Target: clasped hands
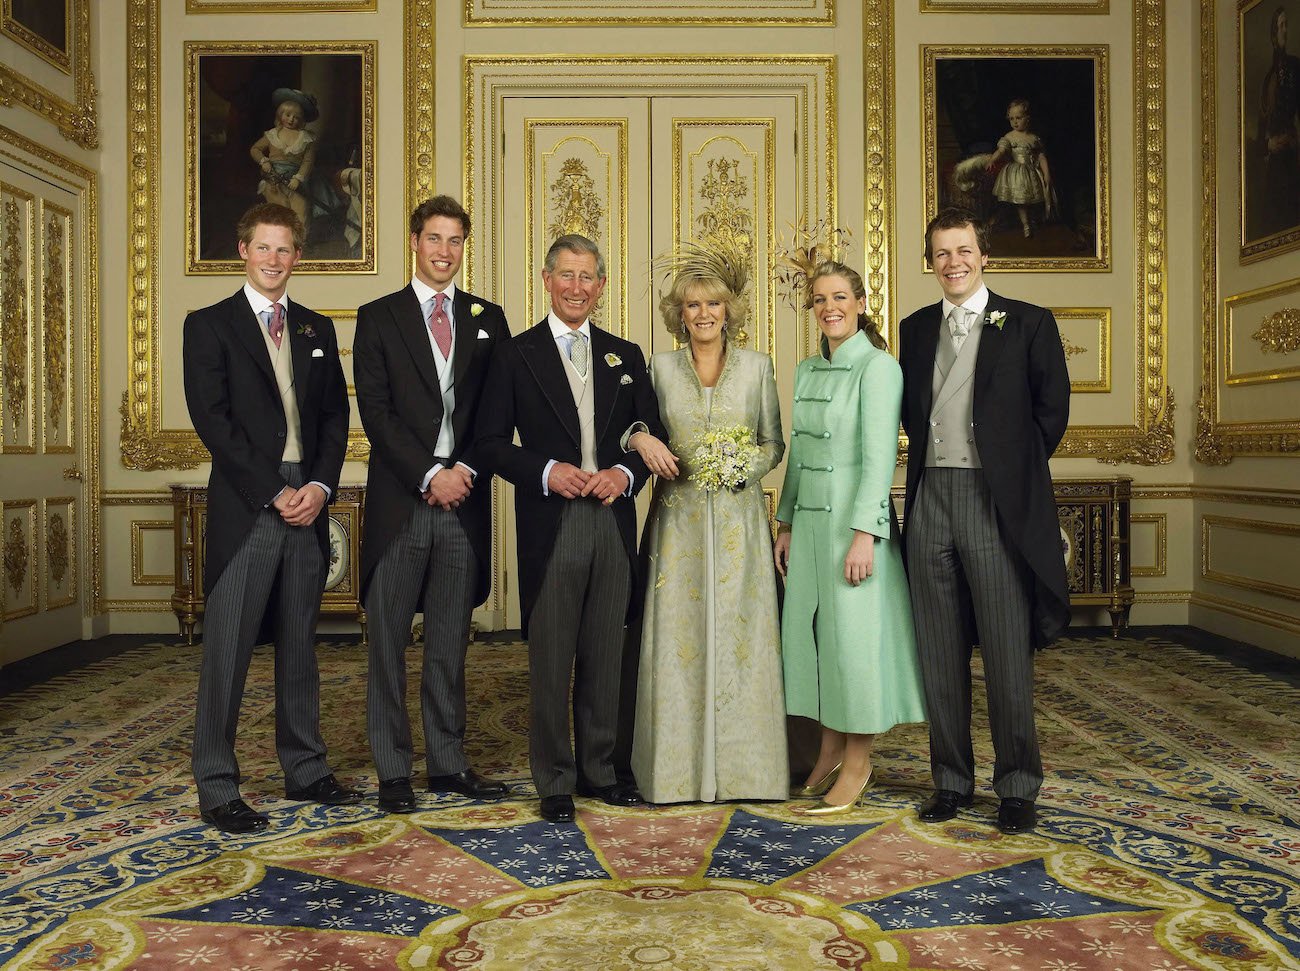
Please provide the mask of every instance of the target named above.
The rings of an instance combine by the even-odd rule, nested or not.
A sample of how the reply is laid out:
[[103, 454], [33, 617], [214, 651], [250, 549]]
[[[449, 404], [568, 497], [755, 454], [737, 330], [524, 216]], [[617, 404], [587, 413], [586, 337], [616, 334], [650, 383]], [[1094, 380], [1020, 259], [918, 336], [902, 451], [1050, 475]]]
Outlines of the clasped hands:
[[312, 524], [326, 504], [328, 496], [320, 486], [313, 482], [298, 488], [286, 485], [272, 502], [273, 507], [278, 511], [286, 524], [293, 526], [308, 526]]
[[[844, 562], [844, 579], [852, 586], [858, 586], [874, 574], [874, 535], [856, 529]], [[775, 540], [773, 554], [776, 571], [784, 578], [787, 574], [791, 542], [791, 526], [785, 523], [778, 523], [778, 534]]]
[[607, 505], [626, 492], [631, 483], [627, 475], [619, 469], [605, 469], [592, 473], [566, 462], [556, 462], [550, 469], [547, 480], [548, 491], [567, 499], [590, 496], [601, 500]]
[[437, 506], [446, 511], [456, 508], [467, 498], [473, 486], [473, 478], [467, 468], [459, 463], [449, 468], [444, 467], [432, 476], [421, 498], [430, 506]]

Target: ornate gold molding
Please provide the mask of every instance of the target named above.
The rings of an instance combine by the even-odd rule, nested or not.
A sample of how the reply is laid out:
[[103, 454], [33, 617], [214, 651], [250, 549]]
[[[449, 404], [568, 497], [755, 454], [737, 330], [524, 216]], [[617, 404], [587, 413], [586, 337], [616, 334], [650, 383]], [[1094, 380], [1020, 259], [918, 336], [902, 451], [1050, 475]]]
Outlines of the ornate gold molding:
[[1109, 0], [1061, 0], [1054, 2], [1047, 0], [920, 0], [920, 12], [925, 13], [990, 13], [1013, 14], [1105, 14], [1109, 12]]
[[[1197, 462], [1209, 465], [1226, 465], [1239, 456], [1300, 456], [1300, 415], [1284, 419], [1225, 422], [1220, 417], [1221, 374], [1225, 385], [1254, 382], [1228, 379], [1221, 368], [1220, 338], [1227, 336], [1229, 307], [1227, 301], [1220, 311], [1219, 256], [1221, 250], [1217, 158], [1219, 139], [1218, 122], [1216, 0], [1200, 0], [1202, 208], [1201, 215], [1202, 260], [1201, 273], [1201, 384], [1198, 395], [1194, 452]], [[1230, 345], [1223, 348], [1223, 355], [1230, 354]], [[1218, 319], [1223, 312], [1222, 335]], [[1230, 251], [1238, 251], [1234, 241]]]
[[52, 432], [56, 433], [62, 426], [63, 410], [68, 401], [69, 351], [67, 288], [67, 268], [64, 237], [65, 223], [70, 222], [71, 214], [46, 202], [44, 206], [44, 261], [42, 295], [42, 314], [44, 345], [44, 402], [47, 421], [43, 434], [46, 452], [67, 452], [73, 450], [70, 415], [67, 445], [51, 442]]
[[[159, 283], [158, 240], [160, 233], [159, 201], [161, 139], [159, 57], [161, 38], [161, 0], [127, 0], [127, 121], [128, 295], [128, 381], [119, 409], [121, 419], [119, 449], [124, 467], [141, 471], [194, 469], [210, 458], [194, 430], [162, 428], [161, 410], [161, 367], [159, 359]], [[407, 177], [426, 187], [432, 185], [432, 61], [415, 60], [427, 68], [418, 82], [412, 72], [411, 51], [432, 51], [432, 1], [407, 0], [407, 93], [420, 92], [419, 112], [408, 102], [406, 107], [408, 146], [429, 145], [429, 154], [407, 152]], [[361, 459], [369, 453], [364, 437], [349, 434], [348, 458]], [[414, 199], [417, 192], [408, 185], [408, 195]]]
[[[3, 619], [8, 621], [35, 614], [39, 609], [39, 592], [36, 585], [39, 565], [37, 538], [37, 499], [8, 499], [0, 505], [0, 524], [4, 547], [3, 564], [4, 576], [0, 584], [0, 600], [3, 604]], [[25, 585], [29, 591], [20, 604], [11, 606], [21, 594]]]
[[30, 551], [28, 547], [26, 534], [19, 519], [12, 519], [9, 524], [9, 528], [5, 543], [4, 565], [7, 582], [15, 593], [19, 593], [26, 577]]
[[91, 67], [91, 47], [90, 0], [72, 0], [70, 25], [72, 37], [71, 66], [73, 91], [72, 100], [66, 99], [18, 73], [7, 65], [0, 65], [0, 105], [20, 104], [54, 124], [61, 135], [85, 149], [99, 148], [97, 121], [97, 91]]
[[[27, 244], [29, 233], [24, 233], [24, 223], [31, 221], [34, 208], [34, 196], [0, 182], [0, 196], [4, 197], [3, 210], [0, 214], [0, 303], [4, 314], [0, 322], [0, 345], [3, 349], [2, 368], [4, 393], [0, 406], [0, 419], [5, 423], [0, 439], [4, 451], [30, 451], [31, 442], [16, 448], [7, 441], [25, 426], [30, 430], [28, 410], [29, 336], [32, 330], [30, 319], [30, 248]], [[28, 212], [26, 221], [19, 201], [26, 205]]]
[[1214, 610], [1225, 613], [1266, 626], [1289, 632], [1300, 632], [1300, 618], [1261, 607], [1245, 604], [1240, 601], [1221, 597], [1198, 591], [1190, 594], [1188, 599], [1191, 606]]
[[[46, 610], [75, 604], [78, 598], [75, 549], [77, 530], [75, 519], [75, 497], [62, 496], [45, 499], [45, 535], [46, 571], [54, 586], [64, 590], [63, 596], [51, 597], [48, 580], [46, 586]], [[51, 505], [62, 505], [63, 513], [51, 511]]]
[[[868, 302], [868, 314], [887, 321], [890, 347], [898, 347], [898, 316], [893, 305], [894, 268], [890, 260], [890, 245], [895, 237], [893, 216], [895, 101], [893, 4], [887, 0], [866, 0], [863, 4], [863, 55], [864, 193], [863, 274]], [[837, 225], [833, 217], [828, 224]]]
[[[175, 580], [174, 573], [162, 574], [145, 574], [144, 569], [144, 533], [150, 531], [173, 533], [176, 525], [172, 519], [165, 520], [132, 520], [130, 524], [131, 534], [131, 581], [133, 586], [167, 586], [173, 584]], [[170, 495], [167, 502], [170, 504]]]
[[332, 12], [372, 12], [377, 10], [377, 0], [186, 0], [186, 14], [238, 14], [255, 13], [278, 14], [292, 12], [317, 13]]
[[535, 4], [531, 8], [515, 2], [503, 3], [498, 0], [463, 0], [463, 22], [466, 27], [579, 26], [835, 26], [835, 0], [769, 0], [744, 4], [719, 5], [691, 0], [662, 0], [656, 3], [593, 4], [579, 0]]
[[1155, 562], [1149, 567], [1133, 565], [1130, 572], [1133, 577], [1154, 577], [1167, 575], [1167, 543], [1168, 529], [1167, 513], [1131, 513], [1131, 525], [1152, 524], [1155, 528]]
[[1264, 353], [1272, 353], [1287, 354], [1300, 350], [1300, 308], [1290, 307], [1281, 309], [1263, 318], [1260, 327], [1250, 335], [1259, 343]]
[[78, 332], [85, 363], [84, 377], [86, 393], [81, 396], [82, 435], [79, 446], [74, 446], [84, 471], [83, 490], [87, 566], [85, 574], [87, 613], [100, 613], [102, 549], [100, 544], [99, 491], [101, 478], [100, 457], [100, 354], [99, 237], [98, 180], [96, 173], [74, 161], [0, 124], [0, 155], [54, 184], [64, 188], [79, 199], [75, 218], [82, 243], [74, 247], [72, 239], [65, 242], [75, 251], [75, 277], [82, 281]]
[[1300, 601], [1300, 586], [1249, 577], [1215, 568], [1212, 564], [1212, 539], [1214, 527], [1258, 534], [1280, 536], [1300, 541], [1300, 523], [1284, 523], [1215, 515], [1203, 515], [1201, 519], [1201, 575], [1205, 579], [1263, 594]]
[[[406, 211], [412, 213], [421, 200], [432, 196], [435, 177], [435, 156], [434, 106], [436, 75], [433, 59], [435, 32], [434, 22], [435, 0], [406, 0], [404, 17], [405, 137]], [[466, 207], [472, 212], [466, 199]]]

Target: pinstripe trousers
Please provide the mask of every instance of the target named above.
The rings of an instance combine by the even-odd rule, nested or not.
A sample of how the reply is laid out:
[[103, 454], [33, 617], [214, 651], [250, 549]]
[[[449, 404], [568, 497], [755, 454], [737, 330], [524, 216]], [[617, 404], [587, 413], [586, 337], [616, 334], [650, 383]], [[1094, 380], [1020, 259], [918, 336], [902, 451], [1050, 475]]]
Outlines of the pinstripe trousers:
[[993, 786], [998, 796], [1035, 799], [1043, 779], [1033, 705], [1032, 578], [1027, 562], [1005, 539], [982, 471], [927, 466], [905, 524], [910, 590], [930, 727], [931, 766], [935, 787], [968, 794], [974, 787], [974, 760], [971, 739], [971, 652], [975, 642], [981, 647], [995, 760]]
[[[594, 786], [606, 786], [616, 782], [612, 759], [616, 733], [625, 619], [631, 585], [628, 558], [611, 510], [595, 499], [570, 499], [562, 513], [553, 548], [529, 623], [530, 713], [530, 766], [539, 797], [574, 793], [578, 781]], [[573, 711], [573, 745], [569, 737], [569, 707]]]
[[471, 616], [477, 558], [456, 512], [431, 507], [421, 500], [376, 566], [366, 596], [369, 642], [369, 666], [366, 728], [379, 780], [411, 777], [414, 748], [406, 705], [406, 650], [417, 605], [423, 610], [424, 647], [420, 697], [427, 772], [431, 776], [456, 774], [469, 767], [463, 751], [466, 718], [464, 667]]
[[[192, 761], [201, 810], [209, 810], [240, 797], [240, 773], [234, 750], [240, 707], [253, 647], [272, 591], [276, 590], [275, 667], [276, 750], [284, 773], [286, 791], [302, 788], [329, 774], [325, 744], [320, 733], [319, 677], [315, 648], [315, 633], [326, 572], [314, 528], [288, 526], [272, 506], [261, 511], [243, 544], [223, 570], [205, 604], [203, 632], [203, 660], [199, 679]], [[298, 463], [284, 463], [279, 471], [294, 488], [302, 484], [302, 470]]]

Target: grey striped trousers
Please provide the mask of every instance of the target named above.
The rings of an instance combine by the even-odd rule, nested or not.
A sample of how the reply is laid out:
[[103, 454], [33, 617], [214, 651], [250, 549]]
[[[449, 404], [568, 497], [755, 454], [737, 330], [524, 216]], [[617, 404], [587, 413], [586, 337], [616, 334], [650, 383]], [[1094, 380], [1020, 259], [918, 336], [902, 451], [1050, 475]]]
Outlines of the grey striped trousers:
[[999, 796], [1035, 799], [1043, 779], [1033, 708], [1032, 577], [1027, 562], [1005, 539], [982, 471], [976, 469], [927, 467], [908, 514], [905, 536], [909, 582], [930, 726], [931, 765], [935, 788], [971, 793], [975, 779], [970, 720], [971, 696], [970, 658], [975, 642], [981, 646], [995, 759], [993, 786]]
[[[573, 793], [578, 780], [593, 786], [606, 786], [616, 782], [612, 759], [616, 735], [625, 620], [630, 590], [630, 565], [612, 511], [595, 499], [570, 499], [563, 511], [544, 579], [529, 622], [530, 711], [530, 766], [539, 797]], [[573, 745], [569, 738], [569, 705], [573, 711]]]
[[[242, 697], [253, 647], [273, 588], [277, 591], [275, 641], [275, 691], [276, 747], [288, 791], [306, 787], [329, 773], [325, 744], [320, 733], [319, 678], [315, 648], [315, 631], [325, 579], [325, 567], [314, 528], [287, 526], [273, 506], [260, 511], [242, 546], [222, 572], [205, 604], [203, 624], [203, 660], [199, 679], [192, 761], [201, 809], [208, 810], [240, 797], [240, 774], [234, 746]], [[279, 471], [293, 487], [301, 486], [303, 477], [299, 463], [284, 463]]]
[[404, 527], [377, 563], [366, 597], [369, 643], [369, 671], [367, 697], [367, 729], [378, 778], [383, 781], [411, 776], [414, 749], [406, 704], [406, 652], [417, 605], [423, 611], [424, 647], [420, 697], [428, 776], [456, 774], [468, 767], [463, 748], [466, 720], [464, 667], [471, 616], [477, 558], [456, 512], [432, 507], [420, 500]]

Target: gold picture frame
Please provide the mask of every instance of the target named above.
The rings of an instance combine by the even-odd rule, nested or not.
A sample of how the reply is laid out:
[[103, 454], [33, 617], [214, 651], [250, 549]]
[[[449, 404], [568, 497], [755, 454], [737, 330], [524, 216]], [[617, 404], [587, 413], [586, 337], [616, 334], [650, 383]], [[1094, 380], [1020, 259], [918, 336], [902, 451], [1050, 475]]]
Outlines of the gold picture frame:
[[660, 0], [656, 3], [591, 4], [588, 0], [552, 0], [546, 3], [517, 0], [463, 0], [463, 22], [465, 27], [574, 26], [834, 26], [836, 22], [835, 0], [765, 0], [744, 4], [713, 4], [692, 0]]
[[97, 114], [97, 90], [91, 66], [91, 13], [89, 0], [63, 0], [67, 45], [65, 49], [52, 42], [43, 26], [24, 22], [22, 9], [15, 15], [12, 0], [4, 0], [3, 15], [0, 19], [0, 35], [40, 58], [68, 77], [68, 90], [55, 91], [20, 72], [7, 56], [0, 66], [0, 105], [20, 104], [55, 125], [61, 136], [86, 149], [99, 148]]
[[[1300, 33], [1300, 0], [1238, 0], [1236, 29], [1237, 75], [1237, 130], [1239, 149], [1239, 214], [1241, 263], [1249, 263], [1300, 249], [1300, 137], [1292, 104], [1289, 111], [1278, 100], [1277, 72], [1300, 74], [1300, 54], [1294, 53]], [[1290, 47], [1286, 31], [1274, 30], [1281, 17], [1291, 27]], [[1276, 45], [1279, 37], [1283, 42], [1280, 52]]]
[[4, 0], [0, 18], [0, 31], [21, 45], [68, 75], [72, 75], [72, 53], [75, 19], [72, 0], [8, 0]]
[[923, 45], [922, 52], [924, 175], [926, 213], [957, 204], [988, 220], [991, 240], [988, 268], [1027, 271], [1110, 271], [1109, 48], [1105, 45]]
[[[186, 273], [196, 275], [243, 272], [243, 263], [237, 257], [234, 227], [238, 214], [262, 200], [289, 204], [307, 224], [307, 240], [295, 273], [375, 273], [376, 267], [374, 228], [375, 69], [377, 45], [374, 41], [186, 42]], [[252, 156], [260, 154], [264, 161], [260, 169]], [[297, 120], [281, 118], [286, 112], [297, 115]]]

